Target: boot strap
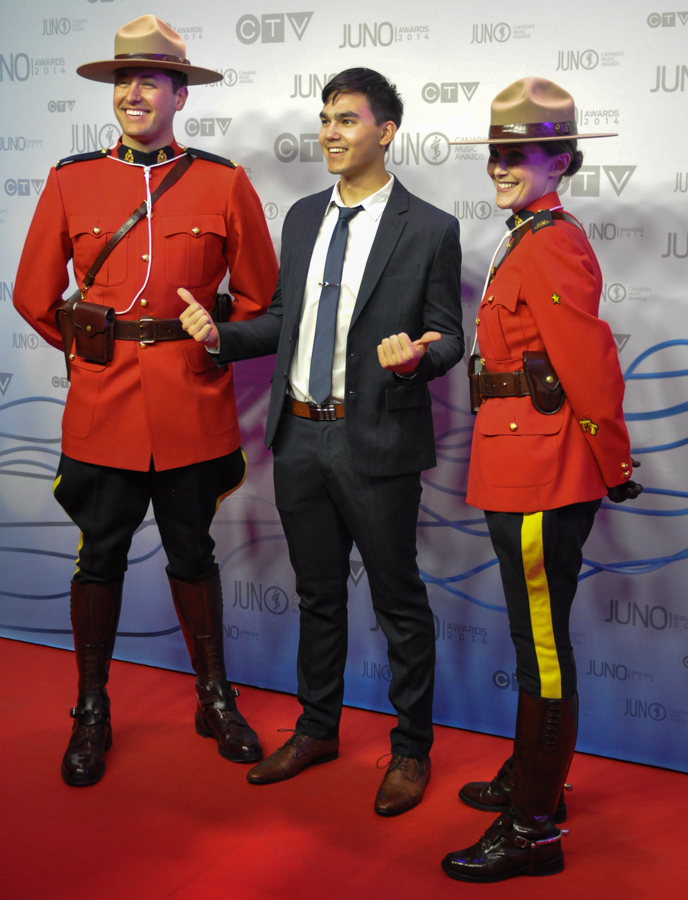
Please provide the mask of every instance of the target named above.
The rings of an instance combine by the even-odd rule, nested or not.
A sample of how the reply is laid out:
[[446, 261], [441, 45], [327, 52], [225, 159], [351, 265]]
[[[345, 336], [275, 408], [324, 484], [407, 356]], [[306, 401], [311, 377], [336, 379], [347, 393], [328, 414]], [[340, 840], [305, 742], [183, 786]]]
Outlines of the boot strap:
[[539, 846], [550, 844], [560, 840], [562, 836], [568, 835], [568, 829], [557, 829], [556, 832], [549, 836], [536, 840], [530, 840], [518, 834], [514, 839], [514, 843], [517, 847], [534, 849]]

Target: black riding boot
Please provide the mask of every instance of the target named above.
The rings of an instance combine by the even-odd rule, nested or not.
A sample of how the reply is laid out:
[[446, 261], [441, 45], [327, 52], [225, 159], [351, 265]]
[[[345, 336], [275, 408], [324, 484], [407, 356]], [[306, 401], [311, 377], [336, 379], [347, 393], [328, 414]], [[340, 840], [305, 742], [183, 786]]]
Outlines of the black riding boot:
[[69, 712], [74, 721], [72, 734], [61, 767], [63, 780], [71, 786], [86, 786], [94, 784], [101, 779], [105, 771], [104, 755], [113, 743], [110, 721], [110, 704], [106, 689], [121, 607], [123, 582], [81, 583], [73, 581], [71, 585], [71, 618], [74, 636], [75, 654], [79, 678], [77, 705]]
[[222, 611], [223, 607], [220, 574], [216, 574], [208, 578], [193, 582], [170, 578], [170, 585], [175, 606], [196, 677], [196, 687], [198, 703], [195, 718], [196, 731], [200, 736], [215, 738], [220, 756], [235, 762], [255, 762], [262, 758], [263, 752], [257, 736], [237, 709], [235, 697], [240, 693], [227, 681], [223, 653]]
[[477, 843], [465, 850], [448, 854], [442, 862], [443, 871], [455, 879], [473, 882], [496, 882], [520, 875], [554, 875], [564, 869], [564, 860], [561, 844], [562, 832], [554, 824], [554, 816], [575, 747], [577, 724], [577, 696], [566, 699], [551, 699], [535, 697], [522, 690], [515, 743], [513, 778], [509, 810], [502, 813]]

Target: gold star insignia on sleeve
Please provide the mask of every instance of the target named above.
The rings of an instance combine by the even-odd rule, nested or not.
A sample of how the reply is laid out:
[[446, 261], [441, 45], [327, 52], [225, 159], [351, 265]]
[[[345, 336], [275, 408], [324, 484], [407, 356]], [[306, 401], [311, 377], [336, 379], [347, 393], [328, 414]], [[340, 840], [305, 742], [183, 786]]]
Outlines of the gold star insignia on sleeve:
[[551, 299], [555, 305], [560, 305], [561, 297], [561, 296], [556, 293], [551, 294]]

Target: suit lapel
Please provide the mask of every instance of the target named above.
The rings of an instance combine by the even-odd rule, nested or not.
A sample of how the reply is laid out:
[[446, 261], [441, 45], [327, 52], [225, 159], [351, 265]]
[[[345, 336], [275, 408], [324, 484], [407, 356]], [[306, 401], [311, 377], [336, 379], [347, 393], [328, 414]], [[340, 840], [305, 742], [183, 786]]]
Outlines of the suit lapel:
[[397, 244], [406, 225], [407, 220], [405, 214], [409, 206], [408, 192], [396, 178], [391, 193], [384, 211], [367, 261], [350, 324], [351, 329], [364, 308], [377, 284]]
[[300, 322], [309, 268], [314, 247], [323, 217], [331, 198], [332, 190], [328, 189], [312, 197], [309, 207], [300, 218], [298, 226], [301, 232], [293, 242], [292, 276], [291, 281], [294, 290], [290, 292], [289, 315], [290, 313], [289, 332], [292, 337], [296, 335]]

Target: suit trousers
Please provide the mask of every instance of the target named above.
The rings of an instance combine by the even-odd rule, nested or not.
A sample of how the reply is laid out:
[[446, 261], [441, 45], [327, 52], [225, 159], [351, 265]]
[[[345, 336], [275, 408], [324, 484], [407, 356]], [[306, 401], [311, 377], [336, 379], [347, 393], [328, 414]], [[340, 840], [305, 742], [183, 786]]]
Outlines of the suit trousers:
[[148, 473], [85, 463], [62, 455], [54, 488], [55, 497], [81, 531], [77, 569], [73, 580], [81, 583], [122, 581], [127, 568], [127, 556], [134, 533], [143, 521], [151, 501], [164, 549], [168, 558], [167, 574], [176, 579], [194, 581], [213, 576], [218, 569], [213, 554], [214, 542], [209, 533], [210, 525], [222, 499], [242, 484], [246, 471], [246, 461], [241, 447], [231, 454], [191, 465], [156, 472], [152, 461]]
[[507, 607], [511, 635], [516, 651], [517, 663], [516, 674], [519, 685], [531, 695], [552, 699], [569, 698], [575, 695], [577, 682], [575, 661], [569, 633], [569, 619], [582, 562], [582, 548], [588, 537], [601, 500], [578, 503], [531, 514], [500, 512], [485, 512], [486, 519], [492, 543], [498, 558]]
[[297, 663], [298, 698], [304, 708], [296, 729], [322, 741], [337, 736], [344, 692], [344, 673], [347, 651], [347, 581], [350, 570], [350, 553], [355, 540], [367, 573], [374, 612], [388, 643], [388, 658], [392, 676], [388, 696], [399, 718], [391, 733], [391, 752], [414, 758], [428, 756], [433, 739], [432, 718], [435, 654], [434, 620], [417, 566], [416, 534], [421, 488], [419, 472], [399, 476], [370, 478], [359, 475], [352, 466], [348, 444], [346, 418], [331, 422], [314, 421], [283, 413], [274, 445], [274, 475], [276, 502], [286, 536], [300, 601], [300, 634]]

